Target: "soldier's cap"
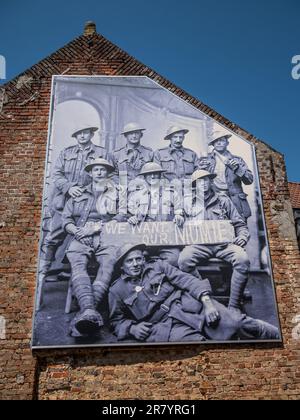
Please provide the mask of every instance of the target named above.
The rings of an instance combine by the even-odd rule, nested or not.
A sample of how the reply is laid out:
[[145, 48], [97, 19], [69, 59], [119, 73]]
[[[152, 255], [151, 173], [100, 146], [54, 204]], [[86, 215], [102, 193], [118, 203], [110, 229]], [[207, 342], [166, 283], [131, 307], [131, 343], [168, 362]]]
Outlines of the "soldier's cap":
[[90, 172], [93, 166], [100, 165], [105, 166], [109, 172], [110, 172], [114, 171], [114, 167], [105, 159], [101, 158], [98, 158], [94, 160], [86, 166], [85, 166], [84, 170], [87, 172]]
[[139, 124], [132, 122], [125, 125], [122, 132], [120, 133], [124, 135], [125, 134], [138, 131], [142, 131], [147, 130], [139, 125]]
[[199, 179], [204, 179], [202, 178], [208, 177], [212, 179], [214, 179], [217, 175], [218, 174], [207, 172], [209, 171], [203, 170], [196, 170], [192, 175], [191, 179], [193, 184]]
[[213, 145], [215, 141], [221, 138], [224, 138], [229, 139], [232, 135], [233, 134], [229, 134], [228, 131], [227, 131], [223, 129], [218, 129], [213, 132], [212, 138], [213, 139], [208, 142], [208, 145]]
[[116, 258], [116, 264], [119, 268], [120, 267], [125, 258], [128, 254], [128, 253], [132, 251], [137, 250], [145, 251], [146, 247], [146, 244], [144, 243], [125, 243], [120, 247], [118, 248]]
[[76, 127], [75, 126], [75, 131], [73, 132], [72, 137], [76, 137], [76, 135], [82, 131], [89, 129], [90, 130], [93, 132], [97, 131], [98, 129], [98, 127], [93, 126], [89, 124], [81, 124]]
[[161, 173], [166, 172], [160, 165], [154, 162], [149, 162], [145, 164], [144, 164], [140, 171], [139, 175], [145, 175], [153, 173]]
[[172, 135], [179, 132], [184, 132], [182, 133], [186, 134], [190, 131], [187, 129], [185, 129], [181, 127], [175, 126], [171, 126], [167, 131], [167, 133], [165, 137], [164, 138], [165, 140], [169, 140]]

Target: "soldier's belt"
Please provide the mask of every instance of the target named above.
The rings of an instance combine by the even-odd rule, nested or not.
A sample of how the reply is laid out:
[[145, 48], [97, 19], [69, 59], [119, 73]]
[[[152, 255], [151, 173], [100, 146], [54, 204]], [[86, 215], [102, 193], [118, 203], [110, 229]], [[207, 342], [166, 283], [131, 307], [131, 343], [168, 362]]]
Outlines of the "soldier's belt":
[[174, 292], [158, 307], [153, 315], [149, 321], [154, 323], [158, 322], [168, 313], [169, 313], [171, 306], [176, 300], [180, 298], [181, 294], [181, 291], [177, 290], [179, 291]]

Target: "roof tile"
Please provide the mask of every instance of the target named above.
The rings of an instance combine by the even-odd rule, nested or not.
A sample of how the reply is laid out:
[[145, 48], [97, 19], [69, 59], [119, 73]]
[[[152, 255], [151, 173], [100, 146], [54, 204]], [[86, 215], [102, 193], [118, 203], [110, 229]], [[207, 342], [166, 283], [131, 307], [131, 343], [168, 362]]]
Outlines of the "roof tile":
[[293, 182], [289, 182], [289, 187], [291, 199], [292, 207], [295, 208], [300, 208], [300, 183]]

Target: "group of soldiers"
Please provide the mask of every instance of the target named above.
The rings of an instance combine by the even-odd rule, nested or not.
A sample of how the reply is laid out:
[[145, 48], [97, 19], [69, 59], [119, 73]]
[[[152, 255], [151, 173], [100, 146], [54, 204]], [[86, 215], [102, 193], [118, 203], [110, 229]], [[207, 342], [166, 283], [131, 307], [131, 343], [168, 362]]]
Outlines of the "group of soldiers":
[[[98, 334], [104, 324], [102, 311], [108, 301], [110, 326], [119, 341], [129, 340], [147, 342], [229, 340], [233, 338], [277, 339], [280, 335], [277, 328], [260, 320], [248, 317], [242, 310], [242, 298], [247, 282], [250, 263], [245, 248], [249, 238], [247, 219], [252, 214], [242, 185], [253, 183], [253, 175], [242, 158], [231, 154], [228, 148], [231, 135], [224, 131], [216, 131], [210, 144], [214, 149], [205, 157], [199, 158], [195, 152], [182, 145], [189, 130], [174, 126], [170, 127], [164, 138], [169, 144], [164, 148], [154, 151], [141, 143], [145, 128], [135, 123], [128, 123], [121, 133], [125, 138], [127, 145], [110, 153], [104, 148], [93, 144], [92, 139], [98, 128], [87, 125], [78, 127], [72, 135], [76, 139], [77, 145], [65, 148], [60, 154], [52, 175], [54, 189], [51, 201], [51, 221], [49, 231], [42, 245], [40, 260], [40, 285], [46, 279], [58, 248], [64, 243], [66, 257], [71, 266], [72, 293], [76, 298], [80, 309], [72, 321], [70, 333], [74, 336]], [[180, 229], [187, 220], [231, 220], [236, 236], [230, 244], [146, 247], [141, 243], [127, 243], [121, 246], [104, 244], [100, 235], [104, 224], [125, 222], [135, 226], [144, 222], [173, 221]], [[211, 257], [223, 259], [232, 265], [231, 289], [228, 308], [213, 299], [209, 281], [201, 278], [197, 268]], [[93, 282], [88, 269], [91, 259], [95, 259], [99, 266]], [[188, 205], [184, 204], [184, 184], [189, 179], [190, 185]], [[125, 208], [122, 203], [125, 189], [127, 201]]]

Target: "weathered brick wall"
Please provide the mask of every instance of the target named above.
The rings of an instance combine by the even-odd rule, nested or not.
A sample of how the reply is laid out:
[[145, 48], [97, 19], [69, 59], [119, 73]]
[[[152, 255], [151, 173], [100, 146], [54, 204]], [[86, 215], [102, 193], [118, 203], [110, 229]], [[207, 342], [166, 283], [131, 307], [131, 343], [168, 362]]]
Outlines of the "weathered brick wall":
[[[292, 337], [293, 317], [300, 312], [300, 258], [296, 240], [283, 156], [164, 79], [98, 35], [82, 36], [3, 87], [0, 97], [0, 208], [0, 315], [5, 317], [7, 325], [6, 340], [0, 340], [0, 398], [42, 399], [113, 398], [184, 398], [207, 399], [231, 398], [298, 399], [300, 395], [300, 341]], [[50, 99], [51, 75], [64, 73], [71, 74], [135, 75], [147, 75], [231, 129], [254, 143], [256, 148], [280, 317], [284, 341], [282, 345], [261, 344], [226, 346], [195, 346], [107, 349], [40, 351], [31, 354], [30, 343], [42, 199], [42, 191], [47, 138], [47, 130]]]

